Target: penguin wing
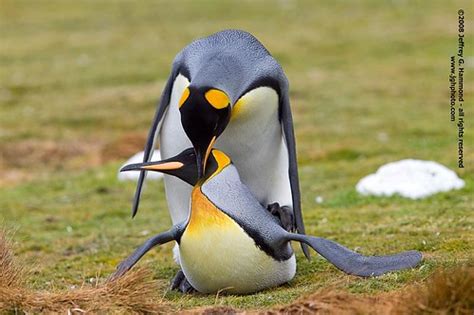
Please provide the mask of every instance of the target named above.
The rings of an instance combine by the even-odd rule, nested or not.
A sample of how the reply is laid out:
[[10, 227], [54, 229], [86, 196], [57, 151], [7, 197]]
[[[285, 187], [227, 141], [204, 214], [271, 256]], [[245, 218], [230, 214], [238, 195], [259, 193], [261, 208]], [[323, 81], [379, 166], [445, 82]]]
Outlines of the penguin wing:
[[[144, 151], [144, 155], [143, 162], [149, 162], [152, 156], [153, 151], [155, 146], [160, 127], [166, 112], [169, 106], [170, 100], [171, 92], [173, 88], [173, 84], [175, 80], [178, 75], [180, 66], [180, 59], [177, 57], [173, 63], [172, 71], [168, 79], [164, 89], [152, 123], [151, 127], [149, 131], [147, 140]], [[144, 181], [146, 176], [147, 171], [141, 171], [138, 180], [133, 202], [132, 209], [132, 218], [136, 215], [138, 208]]]
[[183, 222], [174, 226], [169, 230], [165, 232], [161, 233], [150, 238], [141, 246], [132, 253], [128, 258], [123, 261], [118, 265], [116, 270], [109, 279], [112, 280], [117, 278], [123, 275], [135, 265], [141, 258], [144, 255], [151, 249], [156, 246], [164, 244], [174, 240], [179, 242], [180, 239], [186, 227], [187, 223]]
[[288, 233], [285, 240], [292, 240], [306, 243], [316, 251], [339, 269], [349, 274], [365, 277], [378, 276], [388, 272], [411, 268], [415, 267], [422, 259], [422, 254], [415, 250], [408, 251], [392, 255], [378, 256], [365, 256], [357, 253], [333, 241], [318, 237]]
[[[289, 177], [292, 194], [293, 209], [295, 224], [298, 233], [305, 234], [305, 230], [301, 208], [301, 199], [299, 183], [296, 149], [296, 145], [294, 131], [293, 122], [290, 105], [288, 87], [287, 83], [283, 85], [280, 91], [280, 122], [282, 126], [284, 137], [288, 152], [289, 168]], [[302, 250], [307, 258], [310, 259], [309, 249], [305, 243], [301, 243]]]

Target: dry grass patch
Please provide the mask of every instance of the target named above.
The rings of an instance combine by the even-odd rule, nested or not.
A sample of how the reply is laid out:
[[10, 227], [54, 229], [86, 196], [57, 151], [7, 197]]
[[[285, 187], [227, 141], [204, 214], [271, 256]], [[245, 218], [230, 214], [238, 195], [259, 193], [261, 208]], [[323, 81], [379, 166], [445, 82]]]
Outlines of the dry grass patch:
[[25, 140], [20, 142], [7, 144], [0, 147], [0, 170], [2, 173], [0, 180], [0, 187], [25, 181], [32, 179], [39, 173], [44, 172], [49, 173], [53, 170], [70, 170], [90, 168], [99, 166], [110, 161], [125, 160], [137, 152], [142, 151], [146, 140], [146, 133], [129, 132], [115, 139], [107, 141], [99, 139], [90, 139], [69, 141], [35, 140]]
[[157, 296], [157, 287], [150, 270], [145, 269], [137, 269], [114, 281], [102, 283], [94, 286], [84, 285], [80, 288], [54, 292], [34, 291], [26, 287], [27, 273], [25, 269], [13, 256], [11, 245], [4, 232], [0, 231], [0, 311], [6, 311], [30, 313], [46, 312], [79, 313], [89, 312], [138, 313], [162, 313], [169, 312], [170, 308]]
[[267, 311], [260, 311], [256, 310], [244, 311], [224, 306], [219, 306], [208, 308], [201, 308], [187, 311], [186, 314], [252, 314], [267, 315], [288, 314], [292, 315], [311, 314], [336, 314], [340, 315], [351, 314], [459, 314], [472, 314], [474, 309], [474, 268], [465, 266], [443, 270], [439, 270], [429, 277], [425, 282], [409, 286], [399, 291], [388, 292], [371, 295], [364, 295], [354, 294], [340, 290], [329, 288], [324, 289], [302, 298], [289, 305], [277, 307]]

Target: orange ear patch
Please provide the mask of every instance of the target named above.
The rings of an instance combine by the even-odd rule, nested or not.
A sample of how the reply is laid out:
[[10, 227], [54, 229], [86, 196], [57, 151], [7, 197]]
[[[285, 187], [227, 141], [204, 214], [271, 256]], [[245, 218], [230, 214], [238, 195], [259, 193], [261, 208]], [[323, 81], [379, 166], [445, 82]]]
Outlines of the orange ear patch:
[[188, 98], [190, 93], [189, 88], [185, 88], [185, 90], [184, 90], [182, 95], [179, 101], [179, 107], [181, 107]]
[[205, 97], [208, 102], [215, 108], [218, 109], [222, 109], [228, 106], [230, 102], [228, 97], [223, 91], [215, 89], [210, 89], [205, 93]]
[[218, 174], [226, 167], [231, 163], [231, 160], [226, 154], [219, 150], [215, 149], [213, 149], [211, 154], [213, 155], [218, 165], [217, 169], [206, 181], [206, 182], [210, 180], [215, 176]]

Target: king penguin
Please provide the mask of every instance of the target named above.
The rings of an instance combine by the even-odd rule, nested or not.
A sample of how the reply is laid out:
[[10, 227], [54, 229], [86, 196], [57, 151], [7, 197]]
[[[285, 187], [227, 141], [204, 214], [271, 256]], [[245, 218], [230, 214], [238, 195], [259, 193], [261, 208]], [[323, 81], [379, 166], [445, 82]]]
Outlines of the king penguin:
[[[267, 206], [284, 222], [287, 230], [296, 231], [301, 234], [305, 232], [302, 218], [294, 131], [289, 99], [288, 81], [281, 67], [264, 46], [252, 34], [239, 30], [225, 30], [195, 41], [178, 53], [173, 62], [171, 73], [165, 86], [150, 129], [144, 152], [144, 162], [150, 161], [154, 147], [159, 139], [161, 154], [164, 159], [172, 157], [188, 147], [194, 147], [200, 176], [204, 171], [204, 164], [213, 146], [229, 154], [238, 168], [242, 179], [263, 206]], [[187, 218], [191, 187], [171, 176], [165, 176], [165, 192], [172, 221], [175, 225]], [[133, 204], [132, 217], [137, 212], [146, 171], [142, 171], [138, 181]], [[308, 258], [308, 250], [304, 245], [303, 250]]]
[[216, 149], [211, 150], [205, 163], [205, 172], [201, 178], [198, 173], [195, 150], [191, 148], [172, 158], [157, 162], [150, 162], [125, 166], [122, 171], [143, 170], [157, 171], [174, 176], [192, 186], [191, 200], [188, 218], [167, 231], [151, 238], [118, 266], [113, 278], [120, 276], [133, 267], [143, 255], [153, 247], [175, 240], [179, 245], [180, 261], [182, 271], [193, 288], [202, 293], [213, 293], [223, 291], [234, 294], [247, 294], [286, 283], [294, 277], [296, 270], [295, 256], [290, 241], [297, 241], [308, 245], [345, 273], [361, 276], [376, 276], [388, 272], [416, 266], [423, 257], [418, 251], [410, 251], [388, 256], [364, 256], [350, 250], [335, 242], [322, 238], [288, 232], [277, 218], [265, 209], [245, 184], [241, 180], [237, 169], [226, 154]]

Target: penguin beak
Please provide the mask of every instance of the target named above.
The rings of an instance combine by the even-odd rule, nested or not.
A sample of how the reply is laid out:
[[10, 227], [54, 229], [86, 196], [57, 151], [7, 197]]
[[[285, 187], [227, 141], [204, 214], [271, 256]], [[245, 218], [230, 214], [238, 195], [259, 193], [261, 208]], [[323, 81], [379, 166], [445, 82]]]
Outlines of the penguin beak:
[[214, 145], [217, 138], [216, 136], [213, 136], [210, 142], [207, 146], [207, 147], [202, 146], [204, 147], [195, 148], [195, 152], [197, 161], [198, 169], [198, 175], [200, 178], [205, 174], [207, 162], [210, 153]]
[[175, 161], [168, 162], [166, 161], [160, 161], [156, 162], [140, 163], [134, 164], [130, 164], [123, 167], [120, 171], [120, 172], [129, 171], [137, 171], [141, 170], [154, 171], [163, 172], [172, 170], [176, 170], [181, 168], [185, 165], [183, 163]]
[[175, 156], [161, 161], [157, 161], [133, 164], [126, 165], [119, 171], [155, 171], [178, 177], [189, 184], [193, 186], [197, 183], [198, 179], [197, 172], [196, 157], [194, 148], [188, 148]]

